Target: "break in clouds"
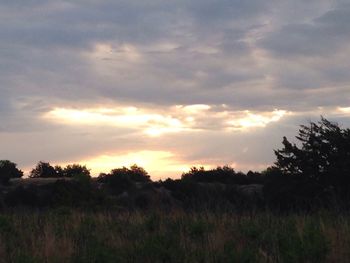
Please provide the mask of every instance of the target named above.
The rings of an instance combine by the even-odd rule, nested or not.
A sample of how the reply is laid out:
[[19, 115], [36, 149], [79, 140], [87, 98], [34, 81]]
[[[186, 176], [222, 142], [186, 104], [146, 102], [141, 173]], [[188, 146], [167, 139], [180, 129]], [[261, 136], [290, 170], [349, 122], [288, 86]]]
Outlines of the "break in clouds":
[[28, 169], [41, 159], [62, 165], [68, 162], [81, 162], [93, 169], [92, 173], [134, 163], [142, 165], [156, 178], [178, 175], [193, 165], [211, 166], [229, 164], [240, 170], [261, 170], [274, 162], [273, 149], [279, 148], [283, 135], [293, 137], [299, 124], [318, 119], [321, 114], [346, 126], [350, 124], [350, 61], [350, 5], [345, 1], [242, 1], [222, 0], [216, 1], [200, 0], [160, 1], [156, 0], [134, 1], [71, 1], [13, 0], [0, 4], [0, 78], [1, 82], [0, 109], [0, 158], [16, 161], [22, 169]]

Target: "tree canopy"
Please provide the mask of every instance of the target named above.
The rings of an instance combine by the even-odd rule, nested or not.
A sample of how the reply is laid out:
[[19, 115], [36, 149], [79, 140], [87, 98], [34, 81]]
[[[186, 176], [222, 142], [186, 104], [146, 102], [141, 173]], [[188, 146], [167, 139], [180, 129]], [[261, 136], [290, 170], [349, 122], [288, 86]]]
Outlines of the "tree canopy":
[[54, 167], [49, 164], [51, 163], [47, 162], [40, 161], [36, 166], [35, 168], [31, 170], [29, 177], [32, 178], [50, 178], [57, 177], [57, 173]]
[[132, 181], [139, 182], [147, 182], [151, 181], [150, 177], [146, 170], [143, 168], [135, 164], [131, 166], [130, 167], [130, 168], [125, 167], [113, 169], [111, 171], [109, 174], [100, 174], [99, 179], [102, 181], [108, 181], [110, 178], [115, 177], [122, 177]]
[[65, 177], [70, 177], [83, 176], [90, 177], [90, 170], [84, 165], [74, 164], [70, 164], [72, 165], [68, 165], [63, 169], [62, 170], [62, 176]]
[[0, 181], [2, 184], [6, 184], [12, 178], [20, 178], [23, 176], [23, 172], [17, 168], [17, 164], [12, 162], [8, 160], [0, 160]]
[[284, 175], [302, 176], [319, 183], [336, 187], [339, 191], [350, 185], [350, 129], [341, 128], [338, 124], [321, 117], [320, 122], [310, 122], [309, 125], [302, 125], [296, 137], [301, 146], [290, 142], [285, 136], [283, 139], [283, 148], [275, 151], [277, 159], [275, 164], [281, 171]]

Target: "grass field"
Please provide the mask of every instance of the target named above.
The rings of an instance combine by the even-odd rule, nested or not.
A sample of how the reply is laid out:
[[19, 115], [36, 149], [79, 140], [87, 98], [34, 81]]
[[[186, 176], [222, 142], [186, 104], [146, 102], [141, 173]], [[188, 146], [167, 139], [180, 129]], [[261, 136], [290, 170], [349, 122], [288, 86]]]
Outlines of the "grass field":
[[0, 217], [0, 262], [188, 262], [350, 262], [350, 216], [337, 216], [326, 212], [312, 215], [297, 215], [279, 216], [268, 213], [262, 213], [246, 215], [202, 213], [166, 212], [153, 213], [139, 212], [82, 212], [66, 209], [58, 209], [38, 212], [19, 211], [2, 213]]

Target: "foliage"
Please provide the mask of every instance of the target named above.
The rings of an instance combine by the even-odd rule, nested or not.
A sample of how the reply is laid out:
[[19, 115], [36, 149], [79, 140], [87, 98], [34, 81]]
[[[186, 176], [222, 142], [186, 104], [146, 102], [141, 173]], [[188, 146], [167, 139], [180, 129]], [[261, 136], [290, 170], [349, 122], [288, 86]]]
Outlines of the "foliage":
[[79, 176], [84, 176], [90, 178], [90, 170], [84, 165], [85, 166], [78, 164], [70, 164], [63, 168], [62, 166], [57, 165], [53, 167], [49, 162], [46, 162], [40, 161], [37, 165], [30, 173], [29, 177], [32, 178], [47, 178], [64, 177], [73, 178]]
[[35, 168], [31, 170], [29, 177], [32, 178], [53, 178], [58, 176], [58, 175], [54, 167], [49, 164], [51, 163], [47, 162], [40, 161], [36, 166]]
[[275, 151], [277, 159], [276, 163], [276, 167], [282, 171], [283, 175], [290, 176], [304, 177], [316, 184], [320, 184], [326, 187], [333, 187], [339, 195], [346, 195], [348, 192], [348, 188], [350, 185], [350, 129], [343, 129], [336, 123], [331, 122], [322, 117], [318, 123], [311, 122], [308, 126], [302, 125], [296, 138], [301, 143], [300, 147], [288, 141], [286, 137], [283, 138], [283, 148]]
[[56, 174], [57, 177], [64, 177], [64, 170], [61, 166], [57, 165], [55, 166], [54, 167]]
[[0, 160], [0, 183], [5, 184], [7, 184], [11, 178], [20, 178], [23, 176], [23, 172], [17, 168], [17, 164], [14, 163], [8, 160]]
[[63, 177], [72, 177], [81, 176], [90, 177], [90, 171], [84, 164], [84, 166], [77, 164], [70, 164], [72, 165], [67, 165], [62, 171]]
[[150, 177], [146, 170], [145, 169], [134, 164], [128, 168], [124, 167], [111, 170], [110, 175], [113, 176], [118, 176], [127, 178], [135, 182], [151, 182]]
[[98, 177], [98, 182], [106, 184], [113, 189], [115, 193], [120, 193], [124, 191], [129, 189], [135, 182], [142, 183], [146, 183], [151, 182], [150, 177], [146, 171], [143, 168], [136, 165], [133, 165], [129, 168], [124, 167], [111, 170], [110, 174], [101, 173]]
[[188, 214], [180, 211], [153, 214], [136, 212], [128, 213], [112, 212], [83, 212], [76, 210], [67, 211], [58, 210], [28, 211], [21, 210], [3, 213], [0, 218], [0, 257], [3, 262], [147, 262], [287, 262], [348, 262], [349, 255], [350, 237], [349, 228], [350, 220], [348, 215], [299, 215], [279, 216], [269, 213], [261, 213], [249, 215], [243, 214], [218, 214], [205, 212]]
[[94, 189], [90, 182], [85, 180], [72, 180], [60, 179], [51, 183], [40, 185], [30, 184], [26, 186], [18, 186], [9, 191], [4, 197], [4, 204], [8, 207], [30, 207], [35, 208], [58, 207], [79, 207], [90, 208], [98, 205], [102, 207], [104, 203], [105, 197], [98, 189]]
[[181, 179], [186, 180], [197, 182], [210, 183], [216, 182], [228, 184], [247, 184], [258, 183], [262, 181], [260, 174], [255, 172], [250, 171], [246, 174], [240, 172], [236, 172], [232, 167], [228, 166], [218, 166], [216, 169], [205, 170], [204, 167], [192, 167], [189, 172], [183, 173]]
[[112, 190], [114, 194], [120, 194], [125, 191], [129, 189], [133, 184], [131, 180], [128, 177], [116, 175], [117, 174], [105, 174], [103, 173], [98, 176], [98, 182], [102, 183], [106, 185]]

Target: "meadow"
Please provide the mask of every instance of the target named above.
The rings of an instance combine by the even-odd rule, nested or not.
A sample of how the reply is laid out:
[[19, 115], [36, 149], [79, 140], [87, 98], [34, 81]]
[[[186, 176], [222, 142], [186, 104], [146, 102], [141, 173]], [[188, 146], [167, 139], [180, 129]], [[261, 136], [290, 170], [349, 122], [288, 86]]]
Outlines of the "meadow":
[[299, 214], [280, 215], [269, 212], [243, 213], [185, 212], [180, 210], [143, 212], [139, 211], [80, 211], [76, 209], [64, 208], [32, 211], [34, 210], [17, 209], [4, 212], [0, 215], [0, 262], [111, 262], [323, 262], [350, 262], [350, 216], [325, 211], [307, 215]]

